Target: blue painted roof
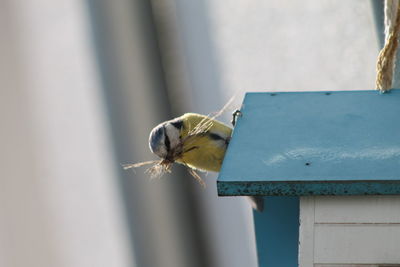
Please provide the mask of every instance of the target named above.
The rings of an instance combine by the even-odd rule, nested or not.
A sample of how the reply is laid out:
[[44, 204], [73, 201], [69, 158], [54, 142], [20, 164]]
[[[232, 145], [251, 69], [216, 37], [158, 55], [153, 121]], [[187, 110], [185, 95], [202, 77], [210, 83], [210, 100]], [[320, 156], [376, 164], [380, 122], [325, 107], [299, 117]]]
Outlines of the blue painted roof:
[[293, 195], [344, 194], [400, 194], [400, 90], [397, 89], [385, 94], [374, 91], [295, 92], [247, 93], [241, 109], [242, 115], [238, 119], [218, 180], [218, 190], [220, 195]]

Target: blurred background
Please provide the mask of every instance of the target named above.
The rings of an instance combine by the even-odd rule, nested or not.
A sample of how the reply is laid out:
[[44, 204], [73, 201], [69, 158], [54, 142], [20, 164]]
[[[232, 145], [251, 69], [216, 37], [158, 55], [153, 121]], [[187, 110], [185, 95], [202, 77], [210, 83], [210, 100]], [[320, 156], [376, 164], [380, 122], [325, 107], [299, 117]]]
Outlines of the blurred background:
[[[192, 266], [229, 267], [256, 266], [256, 259], [251, 208], [243, 198], [217, 198], [215, 173], [202, 174], [208, 185], [204, 191], [181, 166], [174, 166], [172, 174], [156, 179], [149, 179], [143, 168], [132, 171], [122, 171], [121, 164], [156, 159], [148, 150], [148, 134], [156, 124], [187, 112], [210, 113], [218, 110], [234, 95], [234, 107], [239, 107], [245, 91], [365, 90], [374, 88], [375, 62], [379, 46], [375, 29], [373, 6], [381, 5], [382, 1], [288, 0], [251, 1], [175, 0], [32, 0], [0, 0], [0, 11], [0, 267], [11, 267], [87, 267], [91, 266], [136, 267], [181, 267]], [[231, 115], [229, 110], [220, 119], [228, 123]]]

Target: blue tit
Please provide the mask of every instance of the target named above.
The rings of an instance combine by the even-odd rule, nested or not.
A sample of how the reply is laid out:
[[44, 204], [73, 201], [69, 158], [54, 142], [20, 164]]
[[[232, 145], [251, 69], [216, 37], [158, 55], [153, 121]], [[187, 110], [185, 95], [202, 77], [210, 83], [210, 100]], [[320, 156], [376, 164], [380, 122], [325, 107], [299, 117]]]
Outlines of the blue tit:
[[183, 164], [195, 170], [219, 172], [229, 141], [231, 137], [232, 129], [228, 126], [210, 117], [193, 113], [186, 113], [180, 117], [162, 123], [157, 126], [151, 131], [149, 139], [149, 145], [152, 152], [167, 162], [171, 163], [175, 162]]
[[[162, 159], [162, 164], [168, 171], [170, 164], [176, 162], [187, 166], [192, 169], [204, 171], [208, 171], [219, 172], [223, 162], [224, 156], [232, 134], [232, 128], [210, 117], [193, 113], [186, 113], [180, 117], [162, 123], [157, 126], [151, 131], [149, 139], [149, 146], [152, 152]], [[258, 211], [262, 211], [264, 202], [262, 197], [249, 197], [252, 207]], [[200, 183], [203, 183], [200, 177], [196, 177], [196, 174], [192, 173], [193, 176], [198, 179]], [[241, 114], [234, 114], [234, 123], [235, 117]]]

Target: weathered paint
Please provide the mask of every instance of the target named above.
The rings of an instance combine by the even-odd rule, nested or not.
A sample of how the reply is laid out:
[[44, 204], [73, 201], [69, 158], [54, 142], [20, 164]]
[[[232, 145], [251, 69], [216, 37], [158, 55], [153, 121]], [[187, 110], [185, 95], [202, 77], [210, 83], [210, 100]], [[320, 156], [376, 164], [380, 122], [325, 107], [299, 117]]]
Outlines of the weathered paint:
[[310, 182], [298, 181], [276, 182], [224, 182], [218, 181], [217, 184], [218, 192], [220, 196], [246, 196], [250, 195], [259, 196], [263, 195], [272, 196], [300, 196], [323, 195], [400, 195], [400, 181], [373, 181], [363, 182], [359, 181], [351, 182], [346, 181], [340, 182]]
[[400, 90], [396, 89], [384, 94], [373, 91], [297, 92], [267, 93], [247, 93], [241, 110], [242, 114], [238, 119], [218, 180], [218, 195], [285, 195], [290, 196], [313, 195], [400, 194]]

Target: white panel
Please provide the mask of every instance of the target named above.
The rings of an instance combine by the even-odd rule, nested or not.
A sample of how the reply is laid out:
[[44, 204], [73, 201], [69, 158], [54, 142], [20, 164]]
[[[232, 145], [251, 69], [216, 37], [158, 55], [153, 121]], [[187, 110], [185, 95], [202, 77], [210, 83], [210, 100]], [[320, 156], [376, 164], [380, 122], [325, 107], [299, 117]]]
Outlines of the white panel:
[[320, 263], [341, 264], [346, 263], [359, 264], [357, 263], [372, 264], [400, 264], [400, 224], [369, 224], [365, 225], [355, 224], [343, 224], [339, 225], [319, 224], [315, 224], [314, 234], [314, 263]]
[[400, 196], [322, 196], [316, 197], [315, 208], [315, 222], [318, 223], [400, 223]]
[[299, 244], [299, 265], [302, 267], [313, 267], [314, 251], [314, 240], [313, 242], [314, 234], [314, 209], [315, 197], [311, 196], [312, 197], [300, 197], [300, 221]]
[[331, 264], [317, 264], [313, 266], [316, 267], [398, 267], [398, 265], [387, 265], [365, 264]]

